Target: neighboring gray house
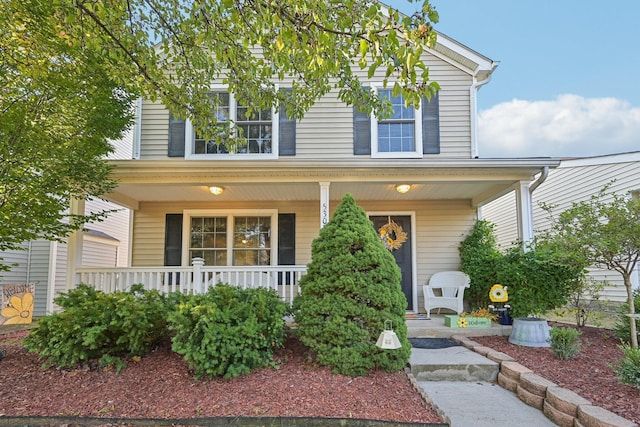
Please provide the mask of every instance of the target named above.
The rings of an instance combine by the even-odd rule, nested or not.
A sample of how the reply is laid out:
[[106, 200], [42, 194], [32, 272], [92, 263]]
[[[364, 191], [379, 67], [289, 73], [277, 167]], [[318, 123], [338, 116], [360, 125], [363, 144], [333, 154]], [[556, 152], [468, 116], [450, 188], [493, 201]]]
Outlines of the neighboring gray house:
[[[559, 167], [550, 171], [548, 177], [533, 193], [533, 218], [534, 230], [543, 230], [549, 227], [548, 213], [540, 208], [540, 202], [555, 206], [554, 212], [560, 212], [571, 206], [572, 203], [587, 200], [593, 195], [597, 194], [603, 187], [613, 181], [610, 191], [622, 194], [630, 193], [637, 198], [640, 193], [640, 152], [634, 152], [583, 158], [574, 158], [562, 160]], [[506, 247], [518, 240], [518, 226], [514, 220], [515, 214], [514, 208], [515, 192], [511, 192], [498, 199], [481, 207], [481, 217], [496, 225], [498, 241], [501, 246]], [[591, 269], [590, 274], [593, 278], [610, 282], [613, 286], [606, 287], [601, 298], [612, 301], [626, 301], [626, 293], [622, 279], [618, 272], [599, 269]], [[637, 269], [633, 278], [635, 287], [638, 287], [639, 278]]]

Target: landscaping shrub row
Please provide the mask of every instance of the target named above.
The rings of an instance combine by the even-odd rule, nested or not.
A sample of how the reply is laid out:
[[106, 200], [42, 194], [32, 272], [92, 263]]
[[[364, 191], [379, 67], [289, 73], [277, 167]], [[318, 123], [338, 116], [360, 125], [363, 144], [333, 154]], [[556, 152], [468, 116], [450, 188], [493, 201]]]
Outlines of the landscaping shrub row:
[[156, 291], [143, 290], [142, 285], [134, 285], [130, 290], [107, 294], [82, 284], [53, 300], [65, 311], [41, 318], [38, 325], [23, 342], [30, 352], [38, 353], [45, 365], [68, 368], [97, 359], [100, 366], [114, 365], [118, 372], [125, 366], [124, 358], [139, 357], [149, 352], [163, 339], [171, 338], [172, 350], [183, 356], [196, 377], [213, 376], [233, 377], [272, 363], [274, 350], [283, 345], [285, 334], [284, 317], [288, 309], [273, 290], [263, 288], [243, 289], [221, 284], [210, 288], [206, 294], [185, 296], [179, 293], [164, 295]]

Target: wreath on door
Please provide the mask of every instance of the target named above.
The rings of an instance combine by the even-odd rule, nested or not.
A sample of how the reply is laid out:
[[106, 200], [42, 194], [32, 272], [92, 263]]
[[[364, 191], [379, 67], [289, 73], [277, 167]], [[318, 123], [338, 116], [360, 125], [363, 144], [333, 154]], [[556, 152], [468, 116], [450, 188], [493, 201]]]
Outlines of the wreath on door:
[[378, 231], [379, 238], [387, 250], [391, 251], [399, 249], [402, 245], [407, 239], [407, 234], [400, 225], [399, 225], [390, 219], [388, 223], [380, 227]]

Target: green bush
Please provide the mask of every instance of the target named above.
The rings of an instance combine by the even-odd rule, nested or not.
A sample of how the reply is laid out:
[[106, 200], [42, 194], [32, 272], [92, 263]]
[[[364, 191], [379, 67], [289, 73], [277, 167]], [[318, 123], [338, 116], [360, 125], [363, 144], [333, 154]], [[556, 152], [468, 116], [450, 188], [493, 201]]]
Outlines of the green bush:
[[[369, 370], [377, 368], [387, 371], [401, 370], [409, 360], [411, 347], [408, 341], [405, 317], [407, 302], [401, 287], [401, 273], [392, 254], [384, 247], [365, 211], [358, 206], [351, 195], [346, 195], [330, 220], [320, 231], [319, 236], [312, 242], [312, 257], [307, 273], [300, 281], [301, 294], [294, 300], [295, 316], [301, 341], [313, 351], [318, 362], [332, 368], [332, 372], [352, 376], [366, 375]], [[402, 346], [398, 349], [384, 350], [376, 347], [376, 342], [385, 325], [385, 320], [390, 320]]]
[[552, 327], [550, 330], [550, 336], [549, 340], [552, 350], [557, 357], [563, 360], [568, 360], [580, 352], [580, 342], [579, 338], [582, 333], [576, 329], [568, 327], [563, 328], [559, 327]]
[[508, 287], [509, 302], [512, 317], [525, 317], [529, 315], [540, 315], [552, 309], [565, 305], [569, 299], [584, 282], [585, 272], [584, 266], [574, 254], [566, 253], [543, 241], [538, 241], [525, 251], [521, 242], [517, 242], [511, 247], [502, 252], [498, 249], [494, 232], [495, 225], [485, 220], [478, 220], [472, 231], [459, 246], [461, 261], [461, 270], [469, 275], [471, 280], [470, 288], [464, 294], [472, 308], [483, 308], [489, 305], [489, 292], [493, 284], [501, 284]]
[[169, 314], [169, 329], [175, 332], [172, 342], [172, 350], [182, 355], [197, 378], [220, 376], [228, 378], [251, 372], [255, 368], [266, 366], [272, 362], [275, 349], [283, 346], [285, 334], [285, 326], [284, 317], [288, 308], [274, 291], [263, 288], [244, 289], [222, 284], [209, 288], [207, 293], [177, 298], [178, 302], [176, 309]]
[[[74, 289], [62, 294], [53, 301], [64, 309], [64, 311], [40, 318], [37, 328], [24, 339], [24, 346], [30, 351], [39, 354], [40, 358], [45, 360], [44, 366], [72, 367], [92, 359], [100, 359], [102, 364], [110, 363], [122, 356], [140, 356], [150, 351], [153, 345], [167, 334], [166, 323], [167, 307], [165, 298], [156, 291], [144, 291], [141, 285], [135, 285], [127, 292], [103, 293], [81, 283]], [[116, 366], [120, 369], [123, 365], [117, 362]]]
[[[631, 333], [631, 328], [629, 315], [629, 304], [626, 302], [620, 306], [618, 310], [618, 319], [614, 327], [615, 336], [617, 337], [626, 343], [630, 343]], [[634, 298], [634, 313], [640, 313], [640, 289], [636, 289], [633, 294]], [[640, 329], [639, 327], [637, 333], [638, 337], [638, 341], [640, 341]], [[636, 323], [640, 324], [640, 322]]]
[[562, 253], [540, 243], [526, 251], [520, 246], [515, 246], [507, 250], [500, 260], [498, 267], [498, 283], [508, 286], [509, 298], [512, 317], [525, 317], [531, 315], [541, 315], [558, 307], [564, 306], [575, 288], [581, 285], [584, 275], [584, 270], [581, 265], [572, 262], [570, 258], [566, 258]]
[[629, 344], [624, 344], [619, 347], [623, 352], [623, 358], [619, 360], [617, 365], [614, 370], [621, 383], [634, 386], [640, 389], [640, 348], [632, 348]]

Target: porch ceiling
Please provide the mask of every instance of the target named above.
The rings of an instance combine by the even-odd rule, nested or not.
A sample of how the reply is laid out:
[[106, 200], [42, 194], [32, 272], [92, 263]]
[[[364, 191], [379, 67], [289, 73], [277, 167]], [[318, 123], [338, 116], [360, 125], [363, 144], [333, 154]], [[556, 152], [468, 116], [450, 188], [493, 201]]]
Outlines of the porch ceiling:
[[[470, 161], [440, 161], [427, 164], [411, 162], [404, 166], [394, 162], [393, 168], [382, 161], [362, 167], [362, 162], [308, 162], [303, 166], [299, 160], [290, 166], [282, 164], [288, 162], [243, 162], [232, 166], [218, 167], [210, 162], [158, 162], [134, 160], [113, 162], [116, 167], [114, 174], [120, 184], [112, 194], [107, 195], [108, 199], [135, 209], [143, 202], [189, 201], [193, 202], [212, 201], [218, 202], [275, 200], [282, 201], [312, 201], [321, 199], [319, 182], [330, 182], [330, 198], [335, 201], [350, 192], [356, 200], [429, 200], [458, 199], [469, 200], [471, 205], [478, 205], [504, 194], [520, 181], [531, 181], [543, 167], [555, 167], [559, 162], [546, 159], [498, 161], [474, 159]], [[403, 195], [394, 190], [397, 184], [412, 184], [411, 190]], [[207, 188], [212, 185], [225, 187], [224, 193], [218, 196], [212, 195]]]

